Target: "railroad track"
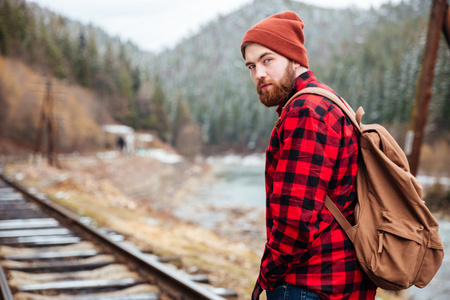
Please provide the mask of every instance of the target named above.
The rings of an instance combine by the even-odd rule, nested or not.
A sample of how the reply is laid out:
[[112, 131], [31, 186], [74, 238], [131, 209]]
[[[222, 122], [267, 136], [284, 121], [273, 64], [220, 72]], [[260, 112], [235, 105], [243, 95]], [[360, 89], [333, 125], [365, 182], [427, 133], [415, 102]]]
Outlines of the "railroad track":
[[82, 218], [46, 199], [45, 195], [39, 195], [24, 189], [0, 173], [0, 281], [1, 295], [4, 300], [16, 299], [23, 300], [60, 299], [83, 300], [132, 300], [205, 299], [220, 300], [237, 297], [235, 291], [207, 286], [207, 277], [201, 274], [194, 275], [182, 272], [171, 265], [163, 263], [163, 259], [145, 253], [122, 242], [120, 235], [98, 229], [84, 223]]

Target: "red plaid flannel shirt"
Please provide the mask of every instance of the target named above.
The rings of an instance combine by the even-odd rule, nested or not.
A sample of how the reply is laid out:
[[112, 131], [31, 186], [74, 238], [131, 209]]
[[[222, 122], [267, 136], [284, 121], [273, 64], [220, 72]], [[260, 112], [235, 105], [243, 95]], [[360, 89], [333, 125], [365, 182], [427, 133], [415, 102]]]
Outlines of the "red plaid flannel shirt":
[[[283, 113], [277, 130], [273, 129], [266, 155], [266, 217], [267, 241], [261, 263], [260, 273], [251, 299], [258, 299], [262, 289], [272, 289], [285, 282], [300, 286], [315, 291], [322, 299], [375, 299], [376, 287], [364, 274], [356, 260], [353, 245], [339, 225], [324, 205], [327, 193], [349, 220], [354, 223], [354, 209], [356, 201], [355, 179], [358, 167], [358, 142], [353, 126], [340, 109], [329, 100], [317, 95], [305, 94], [298, 97], [288, 105]], [[307, 87], [321, 87], [333, 91], [317, 80], [312, 72], [308, 71], [299, 76], [296, 81], [296, 89], [300, 90]], [[281, 113], [281, 105], [276, 112]]]

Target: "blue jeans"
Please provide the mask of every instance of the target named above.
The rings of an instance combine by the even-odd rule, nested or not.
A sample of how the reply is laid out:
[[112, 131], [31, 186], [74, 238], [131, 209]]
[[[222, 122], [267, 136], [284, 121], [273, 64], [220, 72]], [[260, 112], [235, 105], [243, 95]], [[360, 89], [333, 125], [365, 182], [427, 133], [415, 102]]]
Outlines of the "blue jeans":
[[320, 298], [314, 291], [310, 290], [297, 286], [287, 283], [283, 283], [285, 284], [279, 286], [273, 291], [266, 290], [267, 300], [320, 300]]

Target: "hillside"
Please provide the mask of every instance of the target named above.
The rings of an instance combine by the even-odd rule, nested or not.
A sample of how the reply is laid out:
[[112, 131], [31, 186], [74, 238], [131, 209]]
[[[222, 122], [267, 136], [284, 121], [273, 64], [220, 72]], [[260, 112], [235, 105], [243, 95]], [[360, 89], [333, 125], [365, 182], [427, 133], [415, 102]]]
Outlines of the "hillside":
[[[266, 16], [286, 10], [292, 10], [298, 13], [305, 23], [306, 45], [311, 68], [319, 79], [332, 87], [354, 106], [362, 105], [367, 110], [363, 122], [380, 122], [387, 126], [402, 145], [409, 124], [424, 45], [430, 3], [426, 0], [403, 1], [397, 5], [387, 4], [376, 10], [338, 9], [324, 9], [294, 1], [257, 0], [227, 15], [223, 15], [204, 25], [197, 33], [187, 37], [176, 46], [161, 53], [142, 52], [137, 46], [107, 35], [102, 29], [80, 23], [30, 4], [23, 0], [0, 0], [0, 53], [5, 58], [21, 62], [37, 73], [52, 76], [92, 94], [91, 98], [74, 96], [87, 111], [88, 118], [99, 126], [106, 121], [92, 114], [96, 111], [118, 123], [128, 125], [137, 130], [153, 132], [160, 138], [188, 156], [232, 149], [239, 152], [263, 151], [276, 116], [273, 111], [260, 105], [248, 72], [244, 66], [239, 47], [243, 35], [248, 28]], [[438, 58], [425, 142], [431, 147], [440, 142], [449, 143], [450, 122], [448, 116], [450, 106], [450, 52], [443, 38]], [[29, 122], [25, 135], [13, 128], [24, 127], [23, 123], [11, 125], [8, 118], [1, 117], [0, 130], [4, 138], [16, 137], [22, 143], [28, 143], [36, 121]], [[88, 135], [70, 138], [64, 151], [83, 150], [84, 145], [96, 145]], [[25, 102], [4, 88], [0, 92], [0, 104], [7, 104], [2, 112], [4, 116], [12, 114], [11, 101]], [[80, 126], [68, 119], [67, 127]], [[33, 120], [24, 114], [16, 120]], [[13, 76], [19, 86], [27, 83]]]
[[[20, 60], [0, 57], [0, 102], [2, 107], [0, 114], [0, 153], [7, 154], [18, 153], [17, 149], [21, 149], [20, 153], [24, 154], [35, 148], [39, 122], [43, 109], [43, 103], [47, 93], [48, 78], [30, 68]], [[53, 85], [53, 99], [55, 115], [57, 119], [58, 143], [59, 149], [69, 153], [79, 149], [92, 150], [103, 147], [104, 140], [100, 125], [102, 123], [114, 123], [113, 119], [105, 109], [96, 105], [97, 99], [94, 91], [75, 85], [70, 85], [64, 82], [50, 79]], [[16, 145], [13, 149], [11, 145]]]
[[[207, 143], [224, 147], [245, 147], [248, 143], [264, 150], [266, 139], [276, 117], [274, 112], [260, 105], [255, 92], [255, 88], [245, 67], [239, 49], [241, 40], [246, 30], [263, 18], [281, 11], [292, 10], [298, 13], [305, 23], [304, 34], [311, 68], [320, 80], [330, 85], [354, 106], [363, 105], [368, 113], [365, 117], [364, 122], [380, 122], [396, 130], [398, 139], [403, 139], [405, 130], [408, 126], [414, 99], [415, 88], [423, 50], [430, 2], [417, 0], [405, 1], [397, 5], [386, 4], [378, 10], [361, 11], [354, 9], [325, 9], [307, 5], [294, 1], [259, 0], [231, 14], [205, 25], [199, 33], [183, 41], [174, 49], [157, 55], [150, 69], [156, 71], [162, 80], [165, 91], [170, 91], [168, 107], [175, 107], [174, 99], [180, 96], [189, 103], [196, 121], [201, 124]], [[447, 44], [443, 38], [437, 65], [433, 104], [430, 114], [430, 124], [437, 125], [448, 132], [450, 125], [444, 113], [448, 109], [450, 94], [450, 58]]]

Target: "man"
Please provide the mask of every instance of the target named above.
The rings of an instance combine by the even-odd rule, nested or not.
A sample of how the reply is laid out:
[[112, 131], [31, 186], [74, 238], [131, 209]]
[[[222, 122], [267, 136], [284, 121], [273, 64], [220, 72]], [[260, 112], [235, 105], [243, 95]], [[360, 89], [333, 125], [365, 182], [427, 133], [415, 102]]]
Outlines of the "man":
[[375, 299], [376, 287], [361, 270], [355, 256], [353, 245], [332, 215], [324, 206], [327, 194], [348, 219], [353, 223], [356, 200], [355, 182], [357, 170], [358, 144], [356, 133], [351, 123], [340, 109], [329, 100], [318, 95], [306, 94], [297, 97], [282, 110], [283, 106], [294, 93], [307, 87], [320, 87], [333, 92], [331, 88], [318, 81], [309, 67], [303, 32], [304, 24], [294, 12], [287, 11], [267, 18], [256, 24], [245, 34], [241, 46], [241, 51], [256, 87], [261, 103], [269, 107], [275, 106], [281, 118], [272, 132], [266, 155], [266, 218], [267, 240], [261, 263], [260, 273], [251, 299], [258, 299], [262, 290], [266, 290], [267, 299]]

